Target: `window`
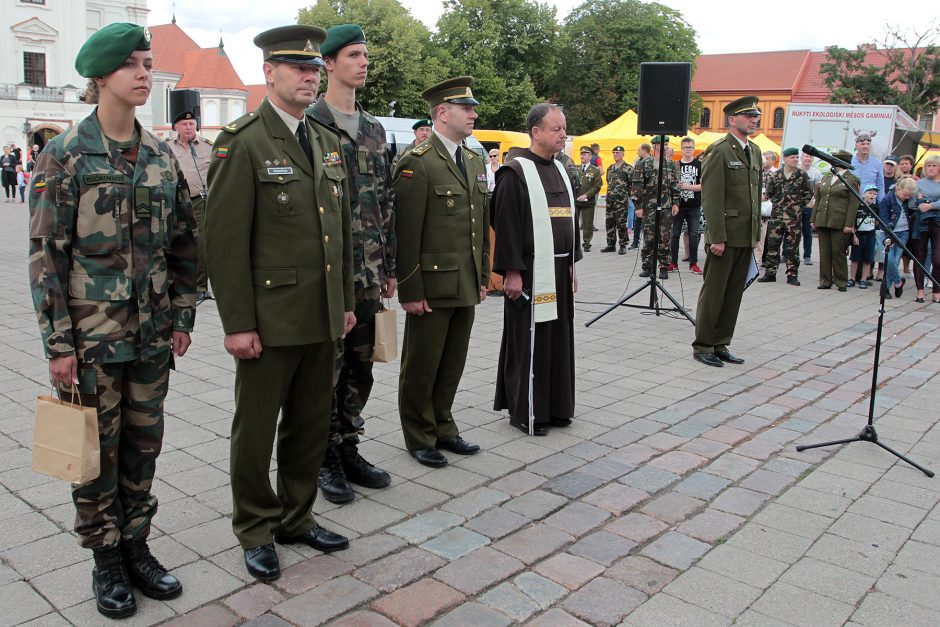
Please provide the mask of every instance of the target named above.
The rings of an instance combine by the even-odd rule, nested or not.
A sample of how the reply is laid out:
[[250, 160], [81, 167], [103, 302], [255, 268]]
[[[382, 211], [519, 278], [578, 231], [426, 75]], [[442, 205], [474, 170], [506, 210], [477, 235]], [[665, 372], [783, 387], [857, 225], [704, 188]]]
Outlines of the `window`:
[[773, 117], [773, 129], [782, 129], [784, 125], [784, 109], [779, 107], [774, 110]]
[[706, 106], [702, 111], [699, 126], [702, 128], [710, 128], [710, 109]]
[[919, 116], [918, 123], [921, 129], [929, 131], [933, 130], [934, 118], [934, 114], [924, 113]]
[[25, 4], [38, 5], [42, 6], [46, 4], [45, 0], [20, 0], [21, 3]]
[[45, 54], [32, 52], [24, 52], [24, 83], [28, 85], [46, 87], [46, 73]]

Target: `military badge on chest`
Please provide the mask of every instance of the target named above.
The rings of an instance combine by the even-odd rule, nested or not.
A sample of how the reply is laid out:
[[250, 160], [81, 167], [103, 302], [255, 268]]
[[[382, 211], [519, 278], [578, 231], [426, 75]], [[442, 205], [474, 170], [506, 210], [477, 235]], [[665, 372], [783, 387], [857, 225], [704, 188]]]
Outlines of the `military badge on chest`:
[[289, 201], [289, 197], [287, 193], [282, 191], [282, 192], [278, 193], [277, 197], [277, 201], [280, 206], [287, 206]]

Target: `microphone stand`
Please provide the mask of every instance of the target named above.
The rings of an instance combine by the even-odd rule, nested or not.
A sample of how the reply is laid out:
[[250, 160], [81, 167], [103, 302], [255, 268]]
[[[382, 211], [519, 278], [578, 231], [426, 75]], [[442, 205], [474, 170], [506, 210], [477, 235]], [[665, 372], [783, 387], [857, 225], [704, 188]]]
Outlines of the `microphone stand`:
[[[806, 445], [795, 446], [798, 451], [863, 441], [873, 443], [924, 473], [927, 477], [934, 477], [935, 473], [881, 442], [873, 423], [878, 385], [878, 374], [885, 308], [885, 297], [888, 287], [883, 283], [880, 293], [879, 311], [875, 347], [867, 424], [857, 436], [843, 439]], [[937, 284], [937, 278], [930, 274], [924, 266], [896, 235], [875, 210], [866, 203], [857, 189], [847, 183], [839, 169], [832, 167], [832, 172], [839, 178], [886, 234], [883, 267], [887, 270], [888, 260], [888, 250], [891, 245], [900, 246], [934, 283]]]
[[[683, 315], [690, 323], [695, 324], [694, 320], [687, 311], [662, 285], [658, 279], [657, 266], [660, 237], [661, 211], [670, 211], [670, 207], [662, 207], [663, 174], [665, 166], [665, 155], [666, 135], [660, 135], [660, 146], [659, 165], [657, 177], [657, 193], [654, 220], [650, 275], [645, 284], [631, 292], [613, 304], [604, 311], [585, 323], [585, 327], [589, 327], [595, 322], [602, 318], [620, 306], [653, 310], [657, 316], [662, 315], [661, 311], [675, 311]], [[630, 304], [626, 302], [647, 288], [650, 287], [650, 294], [649, 305]], [[658, 293], [659, 291], [673, 303], [674, 308], [661, 308]], [[644, 216], [644, 221], [649, 216]]]

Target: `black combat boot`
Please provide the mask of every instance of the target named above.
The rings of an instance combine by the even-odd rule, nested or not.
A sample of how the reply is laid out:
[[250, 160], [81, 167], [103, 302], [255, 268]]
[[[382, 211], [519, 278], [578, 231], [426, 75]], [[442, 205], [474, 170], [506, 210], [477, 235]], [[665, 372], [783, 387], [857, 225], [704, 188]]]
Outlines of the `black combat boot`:
[[355, 445], [341, 444], [337, 447], [343, 470], [348, 481], [367, 488], [378, 489], [386, 487], [390, 484], [391, 479], [388, 473], [365, 460], [359, 453]]
[[179, 580], [174, 576], [168, 573], [166, 568], [152, 555], [145, 539], [122, 541], [121, 548], [131, 582], [139, 588], [144, 595], [150, 598], [163, 600], [175, 598], [181, 594], [182, 586]]
[[345, 474], [336, 445], [329, 443], [323, 462], [319, 472], [318, 483], [324, 498], [333, 503], [340, 504], [354, 501], [354, 494]]
[[658, 276], [660, 280], [666, 280], [669, 278], [668, 273], [668, 269], [665, 267], [661, 267], [658, 272]]
[[137, 609], [136, 600], [133, 593], [121, 552], [118, 547], [106, 549], [98, 549], [93, 552], [95, 564], [92, 573], [93, 592], [96, 598], [96, 603], [99, 613], [110, 618], [121, 618], [133, 615]]

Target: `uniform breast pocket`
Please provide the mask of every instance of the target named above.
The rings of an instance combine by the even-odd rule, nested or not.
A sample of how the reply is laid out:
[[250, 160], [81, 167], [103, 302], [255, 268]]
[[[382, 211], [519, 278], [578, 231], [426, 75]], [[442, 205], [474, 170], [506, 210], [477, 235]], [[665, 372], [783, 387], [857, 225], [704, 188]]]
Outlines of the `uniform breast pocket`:
[[439, 211], [445, 215], [453, 215], [456, 210], [457, 203], [461, 201], [464, 194], [463, 188], [459, 185], [435, 185], [434, 190]]
[[729, 183], [733, 185], [749, 185], [748, 168], [744, 163], [730, 163], [727, 170]]
[[283, 217], [303, 214], [304, 205], [301, 198], [296, 197], [299, 193], [299, 185], [293, 184], [300, 181], [299, 171], [292, 166], [275, 168], [262, 168], [257, 170], [257, 177], [262, 206], [270, 207], [276, 216]]
[[125, 230], [125, 221], [129, 225], [131, 187], [126, 185], [105, 184], [89, 187], [80, 194], [73, 244], [73, 249], [83, 255], [106, 255], [124, 251], [127, 234]]
[[326, 178], [326, 182], [328, 186], [330, 199], [330, 207], [338, 211], [342, 207], [344, 173], [342, 168], [338, 166], [329, 166], [324, 169], [324, 174]]
[[367, 174], [372, 175], [376, 172], [375, 158], [366, 147], [360, 146], [357, 150], [357, 165], [359, 174]]

